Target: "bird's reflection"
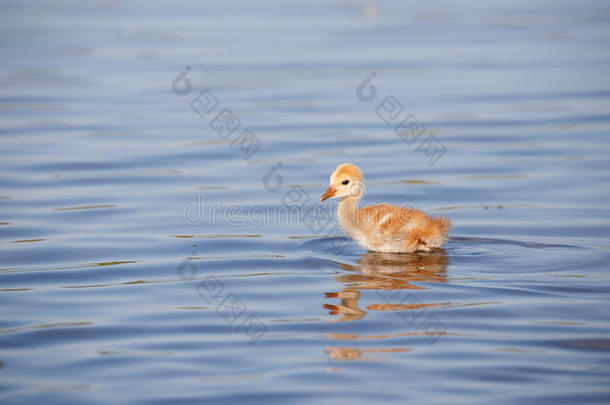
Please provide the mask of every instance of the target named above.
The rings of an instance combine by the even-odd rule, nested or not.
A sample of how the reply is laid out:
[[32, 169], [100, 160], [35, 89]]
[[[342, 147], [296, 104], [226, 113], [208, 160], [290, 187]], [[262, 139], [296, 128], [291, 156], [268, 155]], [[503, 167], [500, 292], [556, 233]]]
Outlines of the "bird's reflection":
[[[364, 336], [353, 334], [331, 333], [326, 336], [334, 340], [372, 340], [410, 336], [426, 336], [434, 341], [440, 335], [445, 334], [444, 326], [428, 316], [422, 316], [423, 310], [432, 307], [444, 306], [450, 303], [422, 303], [413, 292], [425, 288], [421, 284], [425, 282], [445, 283], [449, 258], [444, 250], [440, 249], [432, 252], [404, 254], [369, 252], [362, 255], [357, 265], [339, 264], [340, 268], [350, 272], [339, 276], [335, 280], [345, 286], [341, 291], [324, 293], [327, 298], [337, 298], [341, 301], [337, 304], [324, 304], [324, 308], [328, 309], [330, 314], [338, 316], [337, 321], [354, 321], [364, 318], [369, 311], [397, 311], [404, 323], [400, 332], [380, 335], [370, 335]], [[367, 353], [408, 352], [410, 348], [400, 347], [362, 349], [354, 347], [330, 347], [326, 351], [332, 358], [344, 360], [369, 359]], [[377, 294], [370, 294], [379, 301], [368, 305], [363, 310], [359, 305], [363, 290], [376, 290]]]
[[[404, 254], [370, 252], [363, 254], [358, 261], [358, 265], [338, 264], [341, 269], [350, 271], [354, 273], [340, 275], [335, 280], [348, 286], [344, 288], [339, 292], [326, 292], [326, 298], [338, 298], [342, 301], [337, 305], [324, 304], [325, 308], [330, 310], [330, 315], [339, 315], [338, 321], [351, 321], [363, 318], [367, 312], [359, 307], [358, 303], [361, 295], [361, 290], [401, 290], [424, 289], [418, 282], [446, 282], [446, 270], [450, 260], [444, 250], [440, 249], [433, 252]], [[412, 308], [409, 304], [391, 303], [391, 297], [400, 295], [397, 293], [387, 292], [383, 294], [378, 294], [385, 298], [382, 303], [369, 305], [366, 309], [373, 310], [402, 310]]]
[[377, 357], [371, 357], [367, 354], [374, 353], [395, 353], [408, 352], [412, 349], [402, 348], [386, 348], [366, 349], [362, 349], [351, 347], [334, 347], [326, 349], [326, 351], [331, 357], [331, 358], [343, 360], [357, 360], [361, 359], [372, 360], [381, 360]]

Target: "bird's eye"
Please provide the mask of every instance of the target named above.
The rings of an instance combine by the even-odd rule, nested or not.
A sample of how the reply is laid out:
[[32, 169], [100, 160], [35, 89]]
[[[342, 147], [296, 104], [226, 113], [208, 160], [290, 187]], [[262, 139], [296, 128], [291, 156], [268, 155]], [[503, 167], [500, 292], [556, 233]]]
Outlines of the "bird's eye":
[[344, 180], [342, 183], [343, 185], [347, 185], [349, 182], [349, 180]]

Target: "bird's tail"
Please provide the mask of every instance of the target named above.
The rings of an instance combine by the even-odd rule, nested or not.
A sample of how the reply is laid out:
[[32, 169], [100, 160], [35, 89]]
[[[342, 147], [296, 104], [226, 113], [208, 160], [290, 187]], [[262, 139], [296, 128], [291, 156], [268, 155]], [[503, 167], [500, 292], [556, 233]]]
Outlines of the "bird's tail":
[[432, 243], [434, 247], [440, 247], [447, 241], [449, 237], [448, 235], [451, 224], [450, 225], [450, 220], [444, 217], [440, 217], [436, 218], [432, 218], [435, 224], [436, 231]]

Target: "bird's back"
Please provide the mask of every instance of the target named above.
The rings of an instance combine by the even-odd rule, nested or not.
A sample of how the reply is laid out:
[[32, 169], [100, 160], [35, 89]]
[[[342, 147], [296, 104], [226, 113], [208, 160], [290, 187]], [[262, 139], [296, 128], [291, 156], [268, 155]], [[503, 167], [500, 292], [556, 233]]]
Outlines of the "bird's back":
[[374, 251], [397, 252], [412, 252], [418, 250], [427, 250], [440, 247], [447, 241], [450, 224], [449, 220], [443, 217], [433, 218], [420, 211], [387, 204], [375, 204], [358, 209], [358, 220], [361, 233], [356, 239], [365, 247]]

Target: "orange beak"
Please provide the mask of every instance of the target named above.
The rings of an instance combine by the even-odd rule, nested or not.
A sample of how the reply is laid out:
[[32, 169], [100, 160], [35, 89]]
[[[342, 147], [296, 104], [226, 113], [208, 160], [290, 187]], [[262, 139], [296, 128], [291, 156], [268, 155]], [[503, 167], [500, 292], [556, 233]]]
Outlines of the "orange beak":
[[326, 200], [326, 199], [334, 197], [335, 193], [336, 195], [336, 191], [331, 185], [321, 197], [320, 200], [320, 202]]

